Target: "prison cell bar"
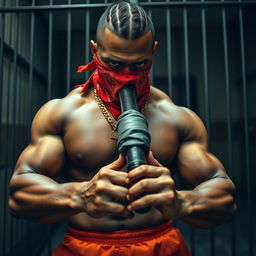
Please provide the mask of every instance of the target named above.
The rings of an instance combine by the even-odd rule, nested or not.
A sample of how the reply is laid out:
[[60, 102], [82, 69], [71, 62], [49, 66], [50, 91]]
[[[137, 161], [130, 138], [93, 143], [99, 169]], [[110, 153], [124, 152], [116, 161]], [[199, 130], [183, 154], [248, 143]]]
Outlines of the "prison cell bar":
[[[72, 24], [71, 17], [71, 11], [72, 10], [68, 9], [67, 16], [67, 63], [66, 70], [67, 68], [66, 85], [66, 93], [68, 94], [70, 91], [71, 73], [71, 67], [70, 69], [71, 63], [71, 28]], [[68, 0], [68, 4], [71, 5], [71, 0]]]
[[[248, 215], [248, 219], [249, 241], [249, 251], [250, 255], [253, 255], [253, 249], [254, 251], [253, 244], [253, 230], [252, 219], [253, 221], [252, 214], [252, 204], [251, 191], [252, 193], [251, 184], [250, 166], [249, 151], [249, 142], [248, 115], [248, 110], [247, 105], [248, 107], [247, 96], [247, 84], [246, 73], [245, 56], [244, 35], [243, 15], [243, 11], [241, 7], [239, 7], [239, 23], [240, 41], [241, 61], [242, 77], [243, 99], [243, 106], [244, 124], [244, 128], [245, 150], [245, 164], [247, 183], [247, 189]], [[238, 0], [239, 2], [242, 0]]]
[[[85, 32], [85, 62], [86, 64], [89, 63], [90, 59], [89, 56], [90, 58], [90, 49], [89, 45], [90, 39], [90, 12], [87, 8], [86, 11], [85, 16], [86, 14], [85, 21], [85, 29], [86, 27]], [[87, 72], [85, 72], [85, 78], [87, 81], [89, 77], [89, 73]], [[90, 0], [87, 0], [86, 2], [87, 4], [90, 3]], [[105, 1], [106, 3], [106, 0]]]
[[[154, 68], [152, 65], [150, 72], [150, 83], [153, 84], [154, 84]], [[150, 6], [148, 9], [148, 15], [152, 21], [152, 10]], [[148, 0], [148, 3], [151, 3], [151, 0]]]
[[[51, 9], [49, 12], [49, 16], [48, 35], [48, 70], [47, 89], [47, 96], [48, 102], [52, 97], [52, 55], [52, 50], [53, 32], [53, 14]], [[48, 227], [47, 238], [47, 242], [48, 244], [47, 249], [48, 255], [51, 255], [52, 247], [52, 237], [53, 231], [51, 225]], [[50, 0], [49, 5], [52, 6], [53, 4], [53, 0]]]
[[[15, 169], [14, 168], [15, 159], [16, 137], [16, 129], [17, 125], [16, 120], [16, 116], [17, 96], [17, 61], [18, 41], [19, 20], [19, 13], [15, 13], [14, 38], [14, 45], [13, 66], [12, 83], [11, 90], [12, 88], [11, 95], [13, 95], [12, 100], [12, 112], [11, 117], [12, 115], [11, 126], [11, 153], [11, 170]], [[15, 219], [11, 217], [10, 220], [10, 241], [14, 240], [15, 242], [16, 234], [18, 232], [15, 232], [16, 228], [16, 223], [17, 223]], [[8, 180], [10, 180], [11, 176], [11, 171], [10, 173], [9, 171]], [[13, 248], [11, 245], [11, 255], [13, 252]], [[16, 0], [16, 6], [18, 6], [18, 0]]]
[[[3, 96], [3, 55], [4, 42], [5, 22], [5, 14], [3, 13], [1, 13], [0, 18], [0, 95], [1, 99], [0, 97], [1, 100]], [[3, 171], [4, 173], [4, 178], [5, 184], [6, 184], [7, 181], [7, 166], [3, 166], [0, 171]], [[3, 200], [4, 206], [6, 205], [7, 191], [6, 185], [5, 185], [4, 185], [4, 196]], [[3, 114], [2, 101], [0, 104], [0, 119], [2, 123], [3, 117], [2, 119]], [[4, 255], [6, 250], [6, 245], [4, 241], [0, 253]], [[6, 231], [6, 225], [7, 224], [3, 223], [2, 231], [3, 233], [3, 237], [5, 237]], [[6, 220], [6, 212], [4, 209], [3, 214], [3, 220]], [[4, 5], [4, 1], [2, 4]], [[6, 151], [5, 154], [6, 156]]]
[[[191, 104], [190, 99], [190, 86], [189, 67], [189, 60], [188, 37], [188, 18], [187, 7], [184, 7], [183, 10], [182, 14], [183, 22], [183, 26], [184, 30], [183, 31], [184, 43], [183, 48], [184, 46], [184, 63], [185, 71], [184, 69], [185, 77], [185, 88], [186, 94], [185, 92], [186, 102], [186, 107], [189, 108], [190, 108]], [[196, 248], [195, 247], [195, 229], [192, 227], [190, 227], [190, 246], [192, 255], [196, 254], [195, 253]], [[187, 0], [183, 0], [184, 4], [186, 1]], [[168, 58], [170, 57], [169, 55]]]
[[[209, 97], [209, 92], [208, 73], [208, 62], [207, 47], [207, 43], [206, 24], [205, 9], [203, 6], [201, 9], [201, 26], [202, 40], [203, 60], [203, 72], [204, 84], [204, 88], [205, 108], [205, 121], [208, 135], [209, 139], [211, 134], [210, 127], [210, 116]], [[202, 2], [205, 0], [201, 0]]]
[[[48, 34], [48, 71], [47, 88], [48, 88], [47, 93], [47, 99], [50, 100], [52, 96], [52, 50], [53, 32], [53, 14], [51, 9], [49, 12], [49, 17]], [[53, 5], [53, 0], [50, 0], [50, 5]]]
[[[204, 6], [209, 7], [214, 7], [212, 6], [218, 7], [225, 6], [229, 7], [234, 6], [246, 6], [255, 5], [255, 2], [248, 0], [240, 1], [236, 1], [232, 0], [230, 1], [226, 1], [222, 3], [221, 1], [206, 1], [202, 2], [196, 1], [198, 2], [188, 1], [184, 2], [184, 1], [161, 2], [141, 2], [140, 4], [142, 7], [149, 8], [149, 7], [162, 8], [170, 6], [171, 7], [198, 7]], [[17, 8], [13, 7], [0, 8], [0, 12], [28, 12], [33, 11], [54, 10], [63, 10], [68, 9], [72, 10], [77, 9], [87, 9], [85, 8], [91, 9], [96, 8], [94, 9], [101, 8], [105, 8], [109, 6], [109, 4], [103, 3], [96, 3], [91, 4], [75, 4], [55, 5], [51, 6], [47, 5], [33, 6], [21, 6]]]
[[[224, 69], [225, 79], [226, 101], [226, 111], [227, 125], [228, 147], [228, 166], [229, 174], [232, 180], [233, 180], [234, 176], [233, 171], [234, 166], [233, 165], [233, 151], [232, 130], [232, 120], [230, 92], [229, 68], [229, 58], [227, 32], [226, 15], [226, 11], [224, 7], [223, 7], [221, 11], [222, 11], [222, 24], [223, 38], [224, 60]], [[234, 220], [231, 225], [231, 245], [230, 252], [232, 256], [236, 256], [236, 236], [235, 238], [236, 230], [236, 224], [235, 220]]]
[[[166, 20], [167, 44], [167, 56], [168, 56], [167, 60], [167, 64], [168, 82], [168, 94], [169, 94], [171, 98], [173, 94], [172, 72], [172, 63], [171, 58], [172, 60], [171, 42], [172, 37], [171, 36], [171, 11], [169, 6], [167, 9], [166, 16]], [[169, 1], [171, 0], [166, 0]]]
[[[32, 11], [31, 15], [30, 34], [30, 45], [29, 64], [29, 88], [28, 99], [29, 105], [28, 103], [29, 110], [28, 108], [29, 117], [28, 130], [29, 130], [31, 122], [32, 122], [32, 93], [33, 87], [32, 89], [33, 81], [33, 76], [34, 56], [34, 44], [35, 24], [35, 12]], [[27, 242], [28, 244], [28, 248], [27, 246], [28, 252], [29, 256], [30, 255], [32, 251], [30, 240], [29, 238]], [[26, 227], [27, 227], [27, 233], [30, 233], [30, 223], [28, 223]], [[32, 0], [32, 7], [36, 6], [35, 5], [35, 0]], [[29, 136], [28, 141], [30, 140], [30, 133], [28, 133]]]
[[[190, 100], [190, 87], [189, 70], [189, 57], [188, 40], [188, 18], [187, 7], [184, 7], [183, 10], [183, 25], [184, 29], [183, 33], [184, 39], [184, 46], [185, 64], [185, 78], [186, 96], [186, 105], [189, 109], [191, 105]], [[186, 0], [183, 0], [183, 2], [186, 2]]]

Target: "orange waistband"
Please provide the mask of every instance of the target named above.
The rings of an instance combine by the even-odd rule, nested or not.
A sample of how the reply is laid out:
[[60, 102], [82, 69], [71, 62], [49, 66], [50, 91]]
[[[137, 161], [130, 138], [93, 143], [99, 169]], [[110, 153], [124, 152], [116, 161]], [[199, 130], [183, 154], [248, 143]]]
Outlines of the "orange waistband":
[[105, 244], [126, 244], [146, 241], [150, 240], [165, 234], [166, 233], [171, 229], [172, 229], [172, 225], [173, 221], [169, 221], [165, 223], [157, 226], [156, 226], [144, 229], [134, 230], [124, 230], [109, 232], [99, 232], [83, 231], [69, 227], [69, 234], [73, 237], [83, 241], [90, 242]]

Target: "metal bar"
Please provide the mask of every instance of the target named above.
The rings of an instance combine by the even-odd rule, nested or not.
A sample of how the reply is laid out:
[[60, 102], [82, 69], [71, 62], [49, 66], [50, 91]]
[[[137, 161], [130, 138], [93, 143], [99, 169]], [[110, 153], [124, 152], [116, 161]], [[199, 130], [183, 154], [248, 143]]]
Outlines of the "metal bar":
[[[241, 2], [235, 1], [226, 1], [222, 3], [221, 1], [207, 1], [203, 2], [199, 1], [180, 2], [182, 1], [162, 2], [141, 2], [140, 4], [141, 6], [146, 8], [153, 7], [157, 8], [172, 7], [183, 8], [184, 6], [191, 7], [196, 7], [205, 6], [209, 7], [214, 6], [216, 7], [221, 6], [230, 6], [228, 7], [237, 6], [248, 6], [255, 5], [256, 3], [255, 1], [246, 0]], [[24, 12], [52, 10], [59, 10], [84, 9], [105, 8], [109, 6], [109, 4], [105, 3], [97, 3], [95, 4], [77, 4], [67, 5], [69, 4], [63, 5], [55, 5], [51, 6], [47, 5], [33, 6], [21, 6], [17, 8], [15, 7], [0, 8], [0, 12], [5, 12], [3, 13], [12, 12]]]
[[[52, 50], [53, 32], [53, 14], [51, 9], [49, 12], [49, 16], [48, 35], [48, 83], [47, 96], [48, 102], [52, 97], [52, 56]], [[51, 255], [52, 249], [52, 229], [51, 224], [48, 228], [47, 241], [47, 249], [48, 255]], [[53, 5], [53, 0], [50, 0], [50, 5]]]
[[[86, 47], [85, 52], [86, 56], [85, 57], [85, 62], [86, 64], [89, 63], [90, 59], [89, 56], [90, 58], [90, 49], [89, 45], [90, 37], [90, 11], [88, 10], [86, 10], [85, 25], [86, 25], [85, 36]], [[89, 72], [85, 72], [85, 79], [88, 80], [89, 76]], [[86, 3], [91, 3], [89, 2], [91, 1], [87, 0]]]
[[[210, 116], [209, 91], [208, 72], [208, 66], [207, 49], [206, 20], [205, 9], [203, 6], [201, 9], [201, 19], [202, 27], [201, 25], [202, 33], [202, 37], [203, 57], [203, 67], [204, 85], [205, 91], [204, 89], [205, 94], [204, 99], [205, 97], [205, 120], [209, 141], [209, 149], [210, 147], [211, 130], [210, 125]], [[210, 255], [213, 256], [215, 255], [215, 234], [214, 230], [210, 230]], [[204, 0], [200, 1], [204, 2]]]
[[[189, 109], [190, 107], [190, 89], [189, 72], [189, 58], [188, 41], [188, 24], [187, 9], [188, 8], [184, 7], [183, 12], [183, 17], [184, 35], [184, 45], [185, 63], [185, 77], [186, 95], [186, 105]], [[185, 1], [187, 0], [182, 0]]]
[[[34, 40], [35, 18], [35, 14], [36, 13], [32, 12], [31, 17], [30, 40], [30, 48], [29, 65], [29, 91], [28, 95], [29, 105], [29, 126], [30, 126], [32, 119], [32, 93], [33, 77], [34, 51]], [[33, 0], [33, 4], [35, 4], [35, 0]]]
[[202, 33], [202, 38], [203, 56], [203, 75], [204, 79], [205, 97], [204, 95], [205, 101], [205, 117], [206, 127], [208, 134], [209, 138], [210, 136], [210, 118], [209, 99], [209, 94], [208, 87], [209, 89], [208, 76], [208, 71], [207, 44], [206, 25], [205, 8], [202, 8], [201, 11], [201, 17], [202, 27], [201, 25]]
[[[50, 100], [52, 91], [52, 49], [53, 31], [53, 14], [51, 10], [49, 12], [49, 18], [48, 35], [48, 86], [47, 95], [47, 99]], [[50, 5], [54, 4], [53, 3], [53, 0], [50, 0]]]
[[[29, 83], [28, 102], [28, 126], [28, 130], [30, 130], [30, 126], [32, 121], [32, 95], [33, 75], [34, 55], [34, 44], [35, 24], [35, 12], [32, 12], [31, 15], [31, 19], [30, 38], [30, 46], [29, 65]], [[31, 255], [32, 249], [32, 244], [30, 243], [30, 239], [28, 239], [27, 243], [27, 254], [30, 255]], [[28, 234], [30, 234], [29, 232], [30, 228], [28, 222], [26, 227]], [[35, 6], [35, 0], [32, 0], [32, 6]], [[31, 134], [31, 130], [28, 134], [29, 138]]]
[[[8, 251], [8, 247], [7, 249], [6, 242], [8, 241], [8, 237], [7, 234], [8, 234], [7, 230], [9, 230], [8, 222], [8, 218], [10, 218], [10, 216], [7, 209], [5, 209], [4, 212], [4, 221], [5, 219], [4, 228], [4, 236], [7, 238], [5, 243], [4, 244], [4, 253], [7, 253]], [[9, 175], [11, 168], [9, 169], [8, 167], [5, 172], [5, 178], [4, 176], [5, 182], [5, 192], [4, 190], [5, 200], [6, 200], [4, 204], [7, 205], [7, 198], [8, 192], [7, 185], [9, 182]], [[11, 74], [10, 69], [11, 71], [11, 65], [9, 61], [7, 69], [7, 84], [10, 84], [11, 82]], [[7, 106], [10, 106], [10, 99], [11, 97], [10, 88], [12, 86], [8, 86], [7, 91]], [[7, 107], [6, 110], [6, 124], [9, 125], [10, 117], [10, 108]], [[7, 154], [6, 155], [7, 159], [10, 160], [9, 154], [11, 150], [10, 151], [11, 146], [9, 143], [6, 147]], [[9, 128], [6, 135], [7, 141], [9, 141], [10, 137], [10, 129]]]
[[[150, 83], [153, 84], [154, 84], [154, 66], [152, 66], [150, 72]], [[148, 10], [148, 15], [151, 20], [152, 18], [152, 10], [150, 7]], [[149, 3], [151, 3], [151, 0], [148, 0]]]
[[[189, 80], [189, 60], [188, 41], [188, 22], [187, 11], [187, 7], [184, 7], [183, 10], [183, 25], [184, 29], [183, 33], [184, 39], [184, 45], [185, 71], [185, 79], [186, 97], [186, 107], [190, 108], [190, 90], [189, 85], [190, 87]], [[195, 231], [193, 227], [190, 227], [190, 246], [192, 254], [193, 255], [195, 255]], [[186, 3], [186, 0], [183, 0], [183, 3]]]
[[[1, 13], [0, 18], [0, 124], [1, 126], [3, 122], [2, 118], [3, 112], [2, 104], [3, 90], [2, 92], [3, 84], [3, 66], [4, 52], [3, 54], [4, 43], [5, 23], [5, 15]], [[4, 225], [2, 226], [3, 237], [6, 237], [6, 224], [5, 226], [6, 218], [6, 212], [4, 208], [3, 210], [3, 217], [2, 215]], [[5, 255], [6, 249], [6, 244], [3, 240], [3, 244], [1, 249], [0, 250], [0, 254]], [[7, 181], [7, 170], [6, 172], [7, 166], [3, 166], [2, 168], [1, 166], [1, 170], [4, 170], [4, 176], [3, 174], [4, 181]], [[6, 188], [4, 188], [4, 197], [3, 199], [5, 203], [3, 204], [6, 205], [7, 193]]]
[[243, 98], [243, 108], [244, 122], [244, 126], [245, 152], [245, 167], [247, 179], [247, 188], [248, 220], [249, 242], [249, 255], [254, 255], [253, 249], [253, 235], [252, 214], [252, 208], [251, 187], [251, 180], [252, 178], [250, 172], [249, 146], [249, 139], [248, 118], [248, 114], [247, 89], [246, 72], [245, 59], [245, 55], [244, 34], [243, 13], [243, 11], [241, 7], [239, 9], [239, 21], [240, 39], [241, 60], [242, 76]]
[[[229, 54], [228, 49], [227, 36], [226, 11], [224, 7], [222, 9], [222, 20], [223, 36], [224, 58], [225, 72], [225, 76], [226, 98], [226, 106], [227, 122], [228, 144], [228, 170], [233, 170], [233, 153], [232, 148], [233, 150], [232, 130], [231, 109], [230, 89], [229, 70], [229, 63], [228, 56]], [[235, 221], [233, 221], [231, 225], [231, 254], [232, 256], [236, 256], [236, 238], [235, 234], [236, 226]], [[229, 173], [229, 174], [232, 180], [233, 179], [232, 174], [233, 173]]]
[[[70, 72], [71, 60], [71, 12], [72, 11], [68, 10], [67, 17], [67, 68], [66, 85], [66, 92], [67, 94], [70, 90], [71, 77], [70, 76], [71, 70]], [[71, 0], [68, 0], [68, 3], [71, 4]]]
[[173, 93], [172, 75], [172, 60], [171, 43], [171, 12], [169, 6], [166, 13], [166, 21], [167, 39], [167, 56], [168, 80], [168, 93], [171, 98]]
[[[13, 170], [15, 165], [16, 151], [16, 138], [17, 126], [16, 119], [17, 99], [17, 60], [18, 42], [19, 22], [19, 14], [15, 13], [14, 37], [14, 44], [13, 69], [12, 84], [11, 89], [12, 87], [12, 109], [11, 138], [11, 170]], [[10, 241], [14, 241], [15, 243], [16, 238], [15, 221], [12, 216], [10, 219]], [[13, 250], [14, 248], [12, 245], [9, 253], [13, 254]], [[16, 0], [16, 6], [18, 6], [18, 0]], [[11, 173], [9, 174], [9, 178], [10, 180]], [[8, 185], [9, 183], [6, 184], [8, 191]]]
[[[205, 117], [206, 127], [208, 135], [209, 141], [209, 149], [210, 147], [211, 130], [210, 127], [210, 115], [209, 92], [208, 73], [208, 66], [207, 49], [206, 20], [205, 9], [203, 6], [201, 9], [201, 19], [202, 27], [201, 25], [202, 33], [202, 37], [203, 57], [203, 74], [204, 78], [205, 98]], [[210, 230], [210, 255], [213, 256], [215, 255], [215, 234], [214, 230]], [[204, 2], [204, 0], [201, 1]]]
[[4, 27], [5, 29], [4, 22], [5, 24], [4, 18], [4, 14], [1, 13], [0, 16], [0, 124], [2, 124], [2, 104], [3, 90], [2, 92], [3, 84], [3, 61], [4, 57], [3, 53], [4, 41]]

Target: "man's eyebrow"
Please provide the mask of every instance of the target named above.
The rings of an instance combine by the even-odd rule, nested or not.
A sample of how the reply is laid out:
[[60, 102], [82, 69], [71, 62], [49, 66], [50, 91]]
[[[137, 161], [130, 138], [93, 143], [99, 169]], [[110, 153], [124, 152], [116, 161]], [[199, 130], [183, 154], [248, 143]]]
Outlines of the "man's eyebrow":
[[151, 60], [149, 59], [142, 59], [144, 60], [137, 61], [132, 64], [139, 64], [145, 62], [149, 62]]
[[[113, 57], [102, 57], [103, 60], [107, 62], [109, 61], [111, 62], [115, 62], [121, 64], [125, 63], [121, 61], [120, 60]], [[133, 62], [132, 64], [140, 64], [144, 62], [150, 62], [150, 59], [146, 58], [147, 59], [143, 59], [138, 61]]]
[[103, 60], [106, 61], [116, 62], [122, 64], [123, 64], [123, 62], [119, 60], [112, 57], [102, 57]]

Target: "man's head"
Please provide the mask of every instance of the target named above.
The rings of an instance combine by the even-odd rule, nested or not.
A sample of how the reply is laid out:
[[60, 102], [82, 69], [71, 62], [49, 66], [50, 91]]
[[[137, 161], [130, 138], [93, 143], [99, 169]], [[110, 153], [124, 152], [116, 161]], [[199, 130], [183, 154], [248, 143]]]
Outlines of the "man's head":
[[155, 33], [153, 24], [151, 20], [148, 16], [143, 8], [127, 0], [126, 1], [117, 1], [106, 9], [102, 15], [100, 19], [98, 24], [96, 37], [98, 44], [101, 40], [101, 37], [105, 28], [107, 28], [118, 36], [124, 39], [129, 40], [133, 40], [137, 39], [145, 34], [150, 30], [152, 34], [152, 40], [154, 39]]
[[106, 9], [99, 20], [96, 37], [97, 43], [91, 42], [90, 44], [93, 55], [97, 54], [102, 63], [111, 68], [119, 70], [143, 70], [150, 62], [157, 47], [157, 42], [154, 41], [155, 32], [152, 21], [148, 16], [143, 8], [135, 4], [128, 1], [117, 1]]

